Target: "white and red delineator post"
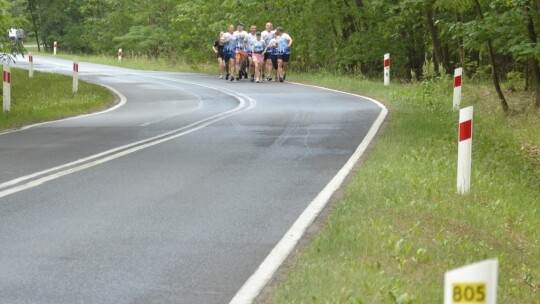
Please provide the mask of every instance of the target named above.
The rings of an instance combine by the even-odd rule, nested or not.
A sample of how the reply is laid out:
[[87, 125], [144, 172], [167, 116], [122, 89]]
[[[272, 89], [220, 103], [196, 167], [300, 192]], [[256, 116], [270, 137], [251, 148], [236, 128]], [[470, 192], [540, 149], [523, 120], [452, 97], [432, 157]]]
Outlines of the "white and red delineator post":
[[444, 304], [467, 303], [497, 304], [498, 269], [498, 259], [490, 259], [449, 271], [445, 273], [444, 282]]
[[55, 57], [57, 54], [57, 41], [54, 41], [53, 46], [53, 53]]
[[118, 61], [121, 62], [122, 62], [122, 58], [123, 54], [122, 48], [121, 47], [118, 51]]
[[388, 53], [384, 55], [384, 85], [387, 86], [390, 84], [390, 54]]
[[3, 67], [3, 110], [4, 112], [8, 112], [10, 111], [11, 101], [11, 72], [10, 65], [8, 64], [4, 64]]
[[470, 192], [471, 176], [472, 154], [472, 142], [473, 120], [473, 107], [471, 106], [460, 110], [459, 117], [459, 130], [458, 157], [457, 180], [457, 189], [459, 194], [467, 194]]
[[460, 109], [462, 88], [462, 68], [456, 68], [454, 74], [454, 82], [453, 87], [454, 85], [453, 104], [453, 109], [454, 111], [458, 111]]
[[79, 68], [79, 64], [77, 59], [76, 58], [73, 62], [73, 92], [75, 95], [78, 91], [78, 78]]
[[29, 62], [29, 78], [33, 78], [33, 55], [29, 54], [28, 58]]

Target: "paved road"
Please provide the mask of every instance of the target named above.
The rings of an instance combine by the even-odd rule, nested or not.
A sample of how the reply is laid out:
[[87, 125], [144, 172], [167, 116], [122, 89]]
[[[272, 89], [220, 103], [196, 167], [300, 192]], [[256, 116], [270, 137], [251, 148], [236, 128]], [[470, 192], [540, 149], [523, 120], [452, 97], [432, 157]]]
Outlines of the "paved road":
[[[147, 72], [80, 63], [81, 78], [110, 86], [126, 97], [126, 104], [107, 113], [45, 124], [17, 132], [0, 135], [0, 303], [227, 303], [263, 260], [306, 207], [350, 158], [381, 110], [377, 105], [354, 96], [291, 84], [235, 82], [229, 83], [214, 76], [180, 73]], [[63, 60], [39, 57], [34, 59], [36, 69], [69, 74], [71, 63]]]

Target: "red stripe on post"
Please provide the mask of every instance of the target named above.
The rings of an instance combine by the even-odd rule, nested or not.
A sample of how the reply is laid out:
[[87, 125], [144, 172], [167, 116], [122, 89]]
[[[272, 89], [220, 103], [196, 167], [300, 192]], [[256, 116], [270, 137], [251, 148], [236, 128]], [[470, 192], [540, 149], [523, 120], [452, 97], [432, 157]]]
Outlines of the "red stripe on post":
[[33, 63], [33, 56], [29, 56], [29, 62], [32, 63]]
[[8, 71], [3, 71], [3, 82], [5, 82], [9, 84], [11, 83], [11, 73], [7, 72]]
[[78, 68], [78, 64], [74, 64], [73, 66], [73, 70], [74, 72], [78, 72], [79, 71]]
[[385, 68], [390, 66], [390, 59], [385, 59], [384, 62], [384, 66]]
[[460, 122], [459, 129], [459, 142], [464, 141], [472, 138], [472, 120], [468, 120], [461, 123]]
[[462, 77], [460, 74], [458, 77], [457, 75], [454, 79], [454, 88], [461, 86], [462, 82]]

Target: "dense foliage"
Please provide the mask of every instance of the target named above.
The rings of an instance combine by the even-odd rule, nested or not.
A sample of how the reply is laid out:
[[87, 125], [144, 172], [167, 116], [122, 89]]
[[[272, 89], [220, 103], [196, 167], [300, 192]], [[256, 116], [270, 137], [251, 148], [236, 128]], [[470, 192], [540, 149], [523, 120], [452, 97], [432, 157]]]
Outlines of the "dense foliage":
[[[179, 58], [189, 62], [206, 62], [214, 59], [210, 47], [220, 31], [225, 29], [229, 23], [243, 22], [247, 25], [256, 24], [262, 30], [266, 21], [271, 21], [276, 26], [282, 26], [294, 39], [293, 68], [304, 71], [321, 70], [360, 74], [370, 77], [380, 75], [383, 53], [392, 53], [393, 75], [406, 80], [442, 74], [452, 74], [455, 67], [463, 66], [468, 77], [489, 78], [491, 74], [496, 85], [499, 78], [518, 78], [529, 87], [537, 90], [536, 106], [540, 106], [540, 48], [537, 42], [537, 34], [540, 28], [540, 0], [271, 0], [164, 0], [160, 1], [140, 0], [12, 0], [0, 0], [1, 27], [7, 28], [9, 22], [25, 28], [27, 33], [32, 33], [45, 48], [50, 48], [53, 41], [58, 41], [60, 48], [74, 52], [114, 54], [116, 49], [123, 48], [126, 55]], [[494, 65], [496, 73], [490, 74]]]

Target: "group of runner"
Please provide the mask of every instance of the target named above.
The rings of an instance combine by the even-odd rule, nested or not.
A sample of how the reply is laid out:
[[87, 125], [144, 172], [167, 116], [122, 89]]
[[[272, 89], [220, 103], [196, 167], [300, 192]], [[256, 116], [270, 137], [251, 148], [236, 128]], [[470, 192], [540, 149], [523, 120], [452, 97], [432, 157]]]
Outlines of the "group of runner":
[[263, 32], [258, 31], [256, 25], [251, 25], [249, 34], [246, 30], [245, 32], [243, 23], [238, 23], [235, 30], [234, 24], [230, 24], [227, 32], [220, 32], [219, 37], [214, 43], [213, 49], [216, 54], [220, 71], [220, 78], [222, 78], [225, 71], [225, 80], [232, 81], [239, 80], [243, 78], [249, 78], [251, 82], [260, 82], [265, 80], [269, 81], [284, 82], [286, 78], [286, 73], [291, 52], [292, 38], [281, 27], [277, 27], [274, 31], [273, 23], [267, 22]]

